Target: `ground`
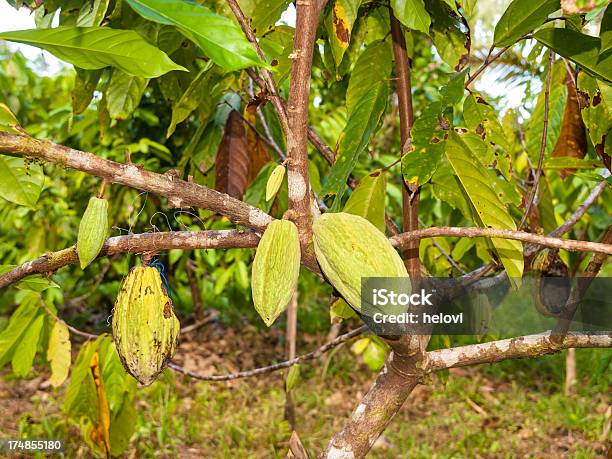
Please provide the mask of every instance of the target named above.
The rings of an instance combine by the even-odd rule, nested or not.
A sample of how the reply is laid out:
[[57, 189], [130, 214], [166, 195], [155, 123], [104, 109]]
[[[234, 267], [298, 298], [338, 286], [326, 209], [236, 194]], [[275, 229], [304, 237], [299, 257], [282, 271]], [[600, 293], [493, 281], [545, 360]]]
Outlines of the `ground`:
[[[538, 362], [513, 362], [455, 370], [431, 379], [417, 388], [370, 453], [372, 458], [521, 457], [572, 457], [583, 458], [606, 457], [610, 452], [609, 429], [612, 412], [606, 381], [593, 385], [592, 375], [581, 375], [576, 396], [564, 396], [560, 391], [563, 375], [550, 370], [561, 365], [563, 356], [542, 357]], [[220, 383], [198, 382], [178, 375], [158, 382], [140, 392], [138, 426], [127, 457], [252, 458], [285, 457], [291, 427], [283, 420], [284, 404], [283, 377], [280, 372], [253, 378]], [[332, 434], [340, 428], [376, 376], [352, 355], [350, 347], [345, 345], [322, 359], [303, 365], [303, 377], [294, 390], [298, 434], [312, 457], [324, 447]], [[52, 390], [46, 381], [49, 370], [41, 363], [27, 380], [15, 380], [6, 369], [0, 374], [1, 437], [65, 438], [70, 457], [91, 457], [75, 426], [69, 425], [60, 410], [63, 389]], [[266, 364], [282, 356], [282, 334], [280, 330], [263, 333], [253, 327], [238, 331], [210, 324], [184, 338], [175, 361], [192, 369], [205, 373], [224, 373]], [[325, 336], [306, 335], [298, 345], [301, 350], [311, 350], [325, 340]]]

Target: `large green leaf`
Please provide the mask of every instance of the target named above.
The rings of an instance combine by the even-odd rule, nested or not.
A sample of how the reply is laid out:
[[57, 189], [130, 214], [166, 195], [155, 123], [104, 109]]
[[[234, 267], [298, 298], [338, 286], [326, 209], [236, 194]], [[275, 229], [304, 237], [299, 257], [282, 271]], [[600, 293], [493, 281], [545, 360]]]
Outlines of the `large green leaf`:
[[337, 157], [322, 191], [324, 195], [333, 194], [341, 196], [348, 177], [356, 164], [360, 154], [366, 147], [385, 110], [388, 96], [388, 83], [381, 82], [359, 100], [350, 114], [345, 128], [342, 133]]
[[75, 363], [72, 370], [68, 387], [65, 395], [63, 408], [65, 412], [78, 418], [79, 414], [84, 414], [88, 416], [92, 419], [97, 419], [98, 413], [98, 401], [95, 386], [90, 368], [90, 364], [93, 354], [98, 348], [100, 341], [105, 338], [101, 336], [95, 340], [88, 342], [81, 347]]
[[41, 192], [44, 181], [44, 177], [42, 167], [37, 164], [27, 164], [23, 158], [19, 158], [0, 155], [0, 197], [17, 204], [31, 207], [35, 206]]
[[106, 100], [109, 113], [112, 119], [124, 120], [128, 118], [131, 114], [138, 106], [146, 88], [148, 83], [147, 79], [141, 77], [129, 75], [117, 69], [114, 69], [108, 86], [106, 90]]
[[428, 35], [431, 22], [431, 18], [425, 8], [423, 0], [391, 0], [391, 4], [394, 13], [398, 20], [407, 28], [420, 31]]
[[21, 304], [12, 315], [7, 326], [0, 334], [0, 368], [11, 360], [17, 347], [21, 341], [24, 334], [37, 315], [40, 314], [39, 302], [40, 298], [38, 294], [29, 294], [22, 300]]
[[127, 0], [130, 6], [139, 14], [146, 19], [157, 23], [175, 26], [187, 37], [195, 43], [218, 65], [228, 70], [235, 70], [247, 67], [266, 65], [257, 55], [251, 44], [246, 38], [239, 26], [228, 18], [214, 13], [206, 7], [187, 0]]
[[87, 1], [81, 8], [75, 25], [82, 27], [97, 26], [101, 24], [105, 16], [111, 0], [93, 0], [91, 1]]
[[34, 359], [40, 338], [41, 332], [45, 317], [43, 314], [39, 314], [35, 320], [31, 323], [22, 335], [19, 342], [16, 347], [11, 362], [13, 371], [16, 376], [21, 377], [26, 377], [32, 367]]
[[497, 24], [494, 33], [494, 45], [500, 47], [510, 46], [525, 34], [533, 30], [544, 23], [548, 16], [560, 8], [560, 4], [559, 0], [514, 0], [508, 7]]
[[358, 59], [351, 74], [346, 95], [346, 106], [349, 113], [353, 111], [358, 101], [375, 87], [381, 84], [381, 75], [384, 77], [391, 75], [392, 55], [390, 44], [384, 41], [377, 41], [369, 45], [362, 53]]
[[567, 29], [554, 28], [542, 30], [534, 34], [534, 38], [562, 56], [578, 64], [588, 71], [601, 78], [612, 81], [612, 53], [608, 52], [600, 54], [601, 38], [589, 36], [573, 30]]
[[364, 217], [377, 227], [381, 232], [385, 233], [385, 206], [386, 184], [386, 172], [378, 170], [362, 178], [359, 184], [352, 193], [344, 207], [343, 212], [346, 212]]
[[[515, 223], [502, 203], [495, 190], [491, 185], [491, 177], [484, 166], [472, 152], [470, 148], [457, 133], [451, 132], [446, 145], [445, 155], [469, 199], [475, 211], [480, 226], [512, 230], [516, 230]], [[522, 244], [518, 241], [503, 239], [491, 238], [492, 243], [510, 279], [517, 285], [518, 279], [522, 277], [524, 263]]]
[[357, 17], [357, 13], [362, 0], [334, 0], [333, 4], [328, 13], [325, 19], [325, 24], [327, 31], [332, 52], [336, 66], [340, 65], [345, 52], [349, 46], [353, 26]]
[[174, 70], [187, 70], [172, 61], [166, 54], [146, 41], [136, 32], [132, 30], [118, 30], [105, 27], [59, 27], [51, 29], [38, 29], [15, 31], [0, 33], [0, 39], [23, 43], [43, 48], [63, 60], [83, 69], [93, 70], [111, 66], [118, 68], [130, 75], [148, 78], [154, 78]]

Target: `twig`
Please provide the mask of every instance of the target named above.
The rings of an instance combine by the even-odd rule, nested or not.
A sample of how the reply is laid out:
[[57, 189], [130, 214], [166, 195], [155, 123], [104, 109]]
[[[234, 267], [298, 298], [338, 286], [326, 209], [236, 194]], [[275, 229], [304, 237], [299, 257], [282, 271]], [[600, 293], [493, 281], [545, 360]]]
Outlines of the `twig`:
[[552, 69], [553, 57], [553, 52], [549, 50], [548, 69], [546, 80], [544, 106], [544, 113], [543, 126], [540, 150], [536, 172], [534, 177], [531, 192], [528, 199], [524, 214], [518, 226], [519, 231], [523, 228], [527, 219], [528, 218], [533, 204], [536, 199], [539, 188], [539, 184], [542, 173], [543, 162], [546, 150], [549, 119], [549, 101]]
[[41, 306], [45, 311], [48, 315], [58, 322], [63, 323], [67, 327], [69, 331], [76, 335], [89, 339], [94, 339], [98, 338], [98, 335], [88, 333], [80, 330], [70, 325], [53, 313], [46, 305], [42, 299], [40, 301]]
[[465, 84], [465, 88], [468, 89], [470, 84], [493, 62], [496, 60], [511, 47], [505, 47], [492, 56], [493, 51], [496, 46], [492, 45], [483, 63], [468, 79]]
[[219, 375], [206, 375], [188, 370], [174, 363], [167, 365], [174, 370], [196, 379], [208, 381], [225, 381], [244, 378], [272, 372], [285, 368], [288, 368], [296, 364], [310, 360], [317, 359], [320, 355], [349, 340], [364, 333], [369, 329], [364, 325], [352, 331], [342, 335], [332, 341], [325, 344], [316, 350], [298, 357], [275, 364], [250, 370], [227, 374]]
[[192, 324], [181, 328], [181, 333], [183, 334], [192, 332], [207, 324], [212, 322], [217, 319], [219, 315], [218, 311], [212, 310], [207, 317]]

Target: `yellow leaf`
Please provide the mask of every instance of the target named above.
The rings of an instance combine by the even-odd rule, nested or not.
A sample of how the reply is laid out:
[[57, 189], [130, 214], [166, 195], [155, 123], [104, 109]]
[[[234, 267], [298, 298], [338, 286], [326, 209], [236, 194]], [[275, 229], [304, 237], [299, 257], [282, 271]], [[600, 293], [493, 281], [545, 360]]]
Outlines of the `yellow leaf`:
[[94, 380], [98, 402], [98, 422], [91, 431], [91, 440], [103, 450], [107, 458], [111, 458], [110, 435], [110, 411], [102, 377], [101, 376], [98, 350], [93, 355], [90, 362], [90, 369]]
[[49, 361], [51, 369], [51, 376], [49, 380], [53, 387], [59, 387], [67, 378], [71, 362], [71, 344], [68, 329], [64, 322], [57, 321], [53, 327], [49, 339], [49, 343], [47, 351], [47, 360]]

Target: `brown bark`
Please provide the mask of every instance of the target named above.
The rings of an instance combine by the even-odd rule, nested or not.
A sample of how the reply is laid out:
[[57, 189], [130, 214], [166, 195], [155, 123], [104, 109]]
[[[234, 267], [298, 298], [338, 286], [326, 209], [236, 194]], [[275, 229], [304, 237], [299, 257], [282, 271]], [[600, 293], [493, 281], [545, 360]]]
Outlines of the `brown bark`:
[[259, 209], [227, 195], [194, 183], [181, 180], [172, 175], [158, 174], [144, 169], [134, 164], [123, 164], [101, 158], [93, 154], [73, 149], [47, 141], [39, 140], [29, 137], [0, 132], [0, 153], [15, 155], [47, 161], [66, 167], [104, 178], [107, 182], [120, 184], [166, 197], [172, 207], [195, 207], [208, 209], [228, 217], [232, 222], [251, 228], [262, 230], [272, 221], [272, 217]]

